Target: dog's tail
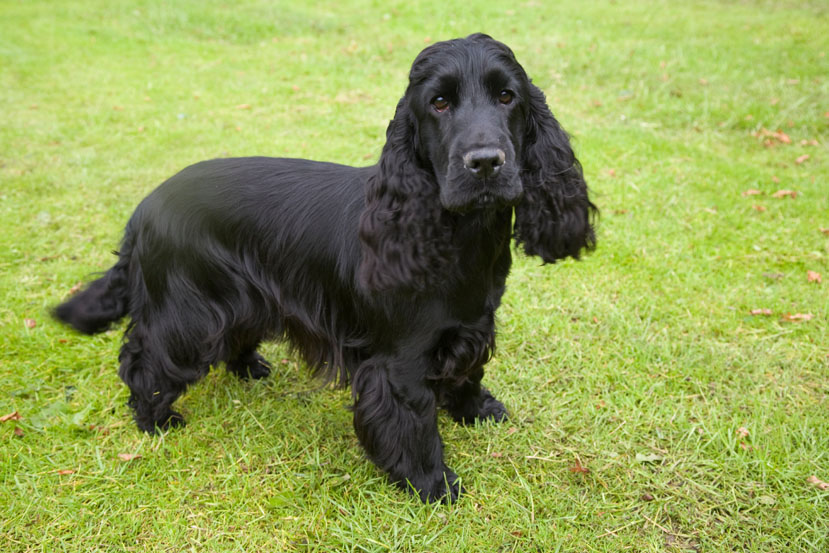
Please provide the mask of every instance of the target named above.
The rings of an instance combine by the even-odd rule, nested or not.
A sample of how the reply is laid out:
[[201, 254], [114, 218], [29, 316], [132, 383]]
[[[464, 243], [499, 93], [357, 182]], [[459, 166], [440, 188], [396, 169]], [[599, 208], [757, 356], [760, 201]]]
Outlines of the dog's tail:
[[51, 313], [55, 318], [83, 333], [92, 335], [107, 330], [111, 324], [123, 318], [128, 312], [130, 291], [129, 280], [129, 267], [132, 250], [132, 237], [128, 228], [119, 252], [115, 252], [120, 258], [103, 276], [92, 282], [83, 290], [55, 308]]

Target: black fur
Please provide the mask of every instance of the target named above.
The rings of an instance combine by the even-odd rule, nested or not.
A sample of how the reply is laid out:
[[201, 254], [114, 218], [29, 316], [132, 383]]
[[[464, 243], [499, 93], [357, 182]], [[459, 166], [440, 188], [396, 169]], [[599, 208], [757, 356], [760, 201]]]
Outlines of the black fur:
[[508, 412], [480, 383], [494, 347], [494, 318], [511, 264], [510, 241], [512, 234], [525, 251], [550, 263], [593, 247], [592, 206], [580, 168], [564, 132], [508, 47], [481, 34], [428, 46], [414, 61], [407, 90], [397, 107], [378, 165], [359, 168], [302, 160], [257, 157], [203, 161], [173, 176], [142, 201], [127, 224], [117, 263], [102, 277], [55, 310], [56, 317], [85, 333], [99, 332], [126, 315], [130, 319], [120, 356], [120, 376], [130, 389], [130, 403], [138, 426], [149, 433], [185, 422], [171, 405], [184, 390], [221, 362], [239, 376], [258, 378], [267, 375], [270, 367], [256, 351], [261, 341], [286, 338], [314, 370], [353, 389], [354, 430], [368, 455], [396, 483], [427, 501], [456, 499], [460, 491], [456, 474], [446, 466], [436, 423], [437, 408], [442, 407], [457, 421], [504, 420]]

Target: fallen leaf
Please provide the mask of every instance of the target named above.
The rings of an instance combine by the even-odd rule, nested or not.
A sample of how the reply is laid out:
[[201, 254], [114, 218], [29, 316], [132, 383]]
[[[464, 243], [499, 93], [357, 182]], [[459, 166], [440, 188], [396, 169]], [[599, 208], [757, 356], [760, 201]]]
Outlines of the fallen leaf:
[[645, 492], [640, 496], [640, 500], [644, 501], [649, 502], [654, 500], [654, 496], [649, 493]]
[[748, 189], [742, 193], [742, 196], [747, 196], [762, 195], [763, 193], [762, 191], [755, 189]]
[[806, 482], [817, 487], [822, 490], [829, 490], [829, 482], [825, 482], [820, 480], [815, 476], [813, 475], [807, 478]]
[[779, 129], [777, 131], [773, 131], [763, 128], [758, 131], [752, 133], [753, 136], [764, 139], [763, 142], [765, 146], [770, 147], [775, 146], [777, 142], [785, 144], [791, 144], [792, 142], [791, 138], [786, 133]]
[[493, 452], [492, 454], [491, 452], [491, 457], [496, 458], [501, 458], [503, 457], [503, 453], [497, 452]]
[[829, 228], [827, 228], [819, 227], [820, 232], [825, 235], [829, 236]]
[[736, 430], [736, 432], [738, 437], [743, 438], [748, 436], [749, 435], [749, 431], [745, 427], [741, 427]]
[[35, 320], [30, 318], [26, 318], [25, 320], [24, 318], [24, 324], [27, 328], [31, 329], [36, 327], [37, 324]]
[[783, 143], [790, 144], [792, 143], [791, 138], [785, 133], [779, 130], [772, 136]]
[[772, 194], [772, 197], [777, 198], [789, 197], [793, 198], [793, 199], [797, 197], [797, 192], [793, 190], [782, 189]]
[[818, 146], [819, 144], [817, 140], [816, 139], [808, 140], [807, 140], [803, 139], [805, 140], [801, 140], [800, 144], [803, 146]]
[[574, 473], [586, 474], [590, 473], [590, 469], [586, 467], [582, 466], [582, 465], [578, 459], [575, 460], [575, 465], [569, 468], [570, 471]]
[[57, 470], [56, 473], [60, 475], [70, 475], [75, 473], [75, 471], [71, 469], [65, 469], [61, 470]]
[[763, 212], [767, 211], [767, 208], [765, 206], [761, 205], [754, 205], [751, 207], [755, 210], [759, 212]]
[[777, 184], [779, 184], [780, 180], [780, 178], [775, 175], [772, 176], [772, 181]]
[[119, 453], [117, 456], [121, 461], [128, 462], [136, 459], [140, 459], [142, 455], [138, 454]]
[[71, 295], [73, 295], [80, 291], [83, 285], [82, 281], [78, 281], [75, 285], [70, 288], [69, 293]]
[[808, 272], [807, 270], [807, 281], [809, 282], [820, 283], [822, 282], [822, 278], [821, 274], [814, 271], [809, 270]]
[[236, 106], [235, 105], [235, 109], [240, 110], [244, 110], [251, 109], [251, 105], [249, 104], [240, 104]]
[[806, 154], [800, 156], [794, 161], [798, 164], [801, 164], [808, 160], [810, 157], [810, 155]]
[[2, 416], [0, 416], [0, 423], [12, 420], [13, 421], [21, 420], [22, 416], [16, 411], [9, 414]]
[[14, 432], [15, 436], [19, 437], [23, 437], [24, 435], [24, 433], [22, 429], [16, 426], [15, 425]]
[[762, 315], [767, 316], [772, 315], [772, 309], [763, 308], [761, 309], [752, 309], [750, 312], [751, 315]]
[[793, 314], [787, 314], [782, 315], [782, 320], [785, 322], [799, 322], [808, 321], [813, 318], [813, 314], [799, 314], [801, 313]]

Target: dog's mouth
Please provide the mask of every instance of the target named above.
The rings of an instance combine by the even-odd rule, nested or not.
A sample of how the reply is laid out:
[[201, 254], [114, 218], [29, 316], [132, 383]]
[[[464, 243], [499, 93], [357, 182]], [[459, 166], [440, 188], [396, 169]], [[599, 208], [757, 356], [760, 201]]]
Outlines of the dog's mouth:
[[520, 200], [522, 193], [522, 188], [519, 181], [518, 186], [502, 186], [497, 189], [490, 190], [466, 192], [460, 191], [445, 195], [441, 194], [441, 200], [444, 208], [453, 212], [463, 214], [478, 210], [498, 210], [515, 206]]

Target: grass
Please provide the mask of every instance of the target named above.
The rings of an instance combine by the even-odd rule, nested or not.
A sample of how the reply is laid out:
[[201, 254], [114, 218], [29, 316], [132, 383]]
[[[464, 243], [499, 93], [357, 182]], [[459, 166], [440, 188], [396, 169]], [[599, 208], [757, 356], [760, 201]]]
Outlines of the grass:
[[[523, 3], [295, 2], [1, 2], [0, 7], [0, 335], [0, 416], [17, 411], [23, 418], [0, 423], [0, 548], [4, 551], [620, 551], [826, 551], [829, 547], [829, 492], [807, 481], [810, 475], [829, 482], [829, 284], [807, 281], [808, 270], [829, 278], [829, 140], [829, 10], [824, 2], [527, 2]], [[50, 322], [47, 312], [74, 284], [109, 266], [124, 223], [138, 201], [161, 181], [189, 163], [210, 157], [263, 154], [368, 164], [376, 159], [412, 59], [428, 43], [480, 30], [509, 43], [572, 136], [601, 213], [598, 250], [583, 261], [546, 266], [518, 255], [499, 320], [499, 348], [486, 380], [514, 415], [509, 424], [464, 428], [440, 418], [449, 463], [463, 478], [469, 494], [454, 506], [421, 505], [392, 488], [360, 452], [351, 429], [348, 392], [321, 388], [280, 344], [266, 347], [277, 368], [267, 382], [244, 383], [216, 370], [179, 402], [191, 425], [157, 438], [137, 433], [125, 408], [126, 392], [116, 376], [119, 329], [89, 339]], [[786, 314], [811, 314], [808, 321], [787, 322]], [[794, 190], [797, 197], [773, 197], [780, 189]]]

